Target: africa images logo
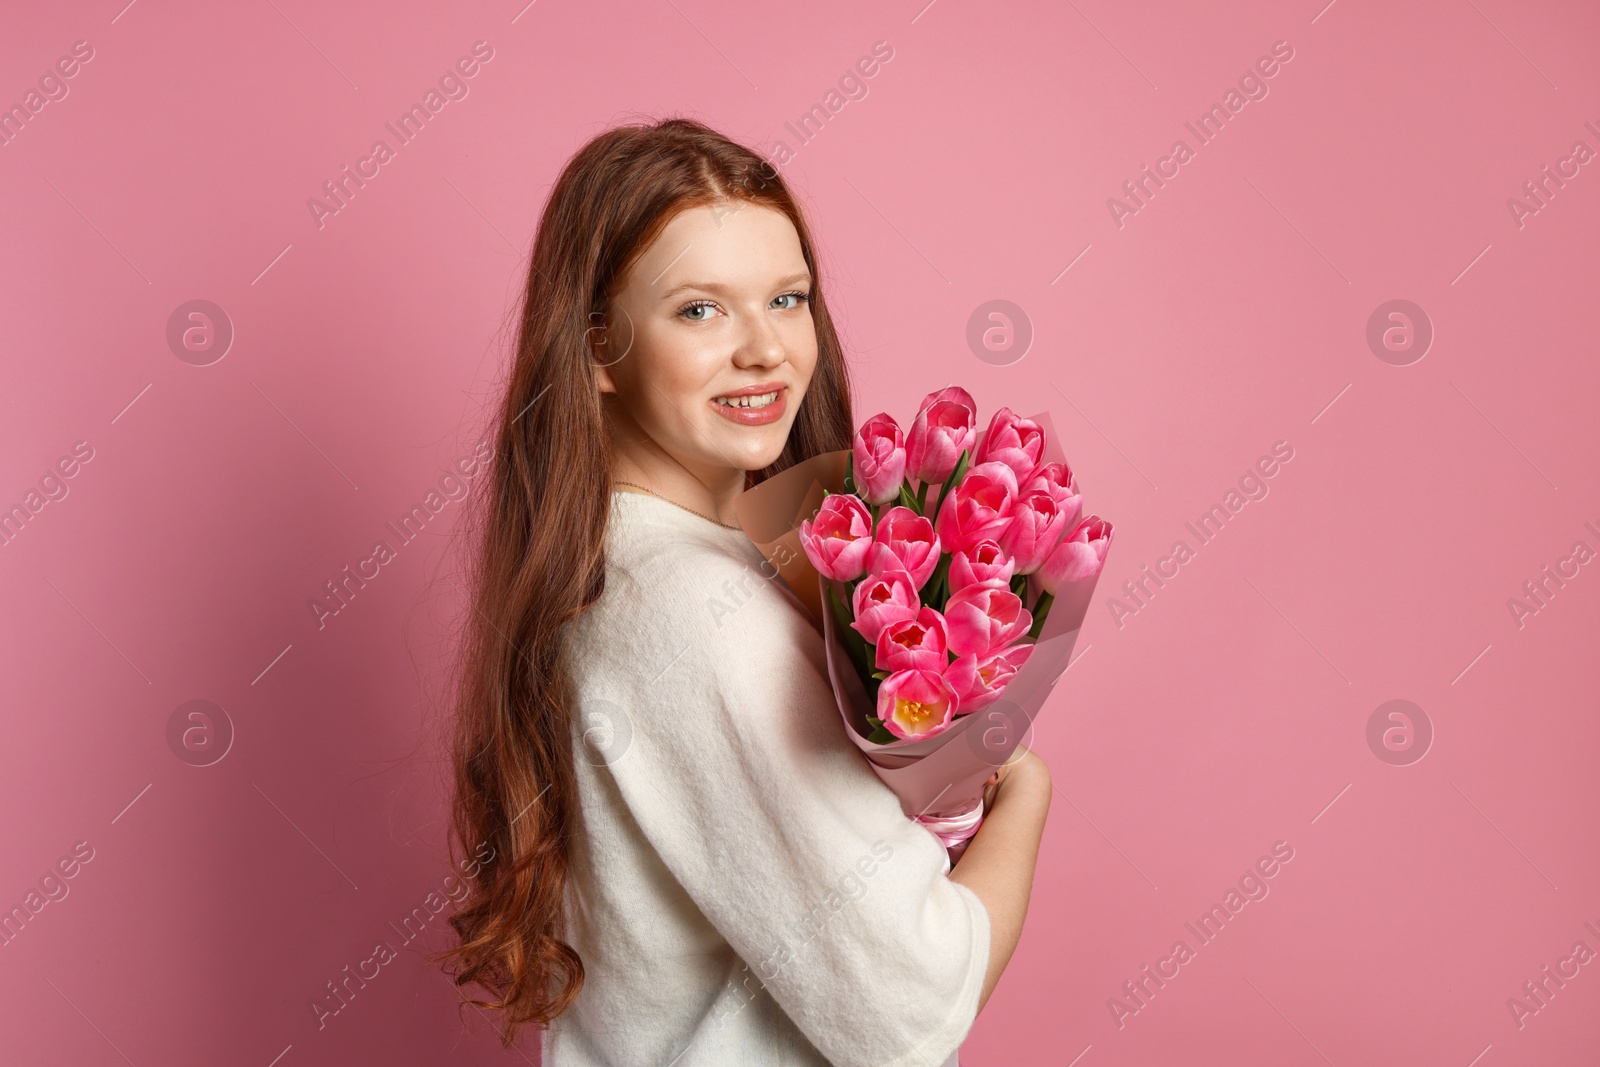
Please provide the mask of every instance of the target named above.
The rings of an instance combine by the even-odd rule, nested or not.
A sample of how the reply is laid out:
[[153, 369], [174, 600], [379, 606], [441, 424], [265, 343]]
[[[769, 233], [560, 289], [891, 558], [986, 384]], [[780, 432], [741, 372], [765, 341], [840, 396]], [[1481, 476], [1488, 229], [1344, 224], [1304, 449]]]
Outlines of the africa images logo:
[[420, 102], [415, 102], [392, 122], [385, 122], [384, 126], [395, 139], [395, 147], [381, 137], [373, 143], [368, 155], [357, 160], [353, 170], [349, 164], [343, 165], [339, 177], [323, 182], [324, 199], [307, 198], [306, 205], [318, 230], [324, 229], [326, 218], [342, 211], [367, 182], [380, 175], [382, 166], [397, 158], [397, 148], [409, 144], [449, 102], [465, 100], [470, 90], [469, 83], [496, 54], [485, 39], [473, 43], [470, 56], [463, 56], [438, 79], [437, 88], [431, 87], [424, 93]]
[[1184, 126], [1195, 139], [1193, 148], [1183, 137], [1175, 141], [1168, 154], [1157, 159], [1153, 170], [1149, 164], [1142, 166], [1140, 177], [1123, 182], [1124, 199], [1108, 197], [1107, 206], [1111, 220], [1119, 230], [1124, 228], [1127, 218], [1140, 212], [1169, 181], [1178, 177], [1182, 167], [1197, 158], [1198, 149], [1212, 143], [1250, 101], [1263, 101], [1269, 94], [1268, 80], [1276, 76], [1295, 56], [1294, 48], [1285, 40], [1274, 42], [1271, 54], [1262, 56], [1239, 77], [1236, 89], [1231, 87], [1224, 93], [1220, 102], [1214, 103], [1193, 122], [1185, 121]]

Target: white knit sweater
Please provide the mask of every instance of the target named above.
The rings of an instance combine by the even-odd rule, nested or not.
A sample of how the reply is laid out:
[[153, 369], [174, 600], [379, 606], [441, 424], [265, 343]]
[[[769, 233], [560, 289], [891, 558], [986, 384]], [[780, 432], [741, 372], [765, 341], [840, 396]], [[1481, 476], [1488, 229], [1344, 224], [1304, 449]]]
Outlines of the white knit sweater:
[[579, 699], [575, 737], [580, 805], [567, 899], [568, 939], [582, 958], [586, 979], [576, 1002], [542, 1038], [546, 1067], [693, 1067], [697, 1065], [931, 1067], [951, 1063], [974, 1018], [988, 962], [990, 931], [988, 913], [973, 891], [949, 879], [945, 850], [932, 834], [910, 820], [849, 740], [831, 694], [821, 637], [807, 612], [744, 535], [653, 497], [619, 490], [612, 495], [605, 595], [576, 622], [565, 652]]

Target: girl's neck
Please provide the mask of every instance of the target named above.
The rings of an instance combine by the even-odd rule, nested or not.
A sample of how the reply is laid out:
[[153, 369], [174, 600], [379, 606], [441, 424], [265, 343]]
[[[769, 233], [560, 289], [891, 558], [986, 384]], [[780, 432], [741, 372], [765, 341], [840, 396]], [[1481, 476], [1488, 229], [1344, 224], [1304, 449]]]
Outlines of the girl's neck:
[[611, 474], [613, 481], [632, 483], [668, 500], [726, 524], [739, 525], [734, 503], [744, 486], [745, 473], [735, 468], [721, 468], [714, 471], [692, 471], [674, 462], [651, 461], [619, 452], [614, 458]]

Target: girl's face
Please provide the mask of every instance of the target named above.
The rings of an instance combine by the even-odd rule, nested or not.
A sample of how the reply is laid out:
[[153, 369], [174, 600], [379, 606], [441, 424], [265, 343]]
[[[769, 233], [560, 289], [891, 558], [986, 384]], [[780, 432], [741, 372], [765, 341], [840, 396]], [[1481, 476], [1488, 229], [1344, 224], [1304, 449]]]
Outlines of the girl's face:
[[809, 304], [811, 281], [795, 228], [783, 213], [763, 206], [738, 202], [683, 209], [631, 266], [609, 309], [605, 344], [596, 346], [600, 383], [620, 449], [637, 458], [640, 449], [655, 454], [647, 470], [668, 458], [708, 485], [726, 482], [732, 473], [763, 469], [780, 456], [817, 362], [817, 340]]

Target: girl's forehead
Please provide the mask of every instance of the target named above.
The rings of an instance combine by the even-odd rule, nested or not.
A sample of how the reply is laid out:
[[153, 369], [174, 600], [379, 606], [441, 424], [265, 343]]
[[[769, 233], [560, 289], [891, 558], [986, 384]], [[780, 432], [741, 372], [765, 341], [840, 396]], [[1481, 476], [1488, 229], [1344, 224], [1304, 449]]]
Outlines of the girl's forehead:
[[688, 288], [715, 289], [752, 286], [759, 287], [807, 273], [797, 230], [783, 212], [759, 204], [724, 202], [681, 209], [662, 229], [651, 244], [639, 256], [629, 273], [628, 283], [648, 298], [663, 298]]

